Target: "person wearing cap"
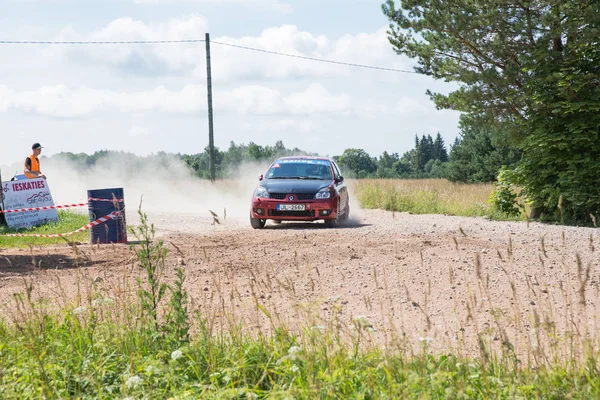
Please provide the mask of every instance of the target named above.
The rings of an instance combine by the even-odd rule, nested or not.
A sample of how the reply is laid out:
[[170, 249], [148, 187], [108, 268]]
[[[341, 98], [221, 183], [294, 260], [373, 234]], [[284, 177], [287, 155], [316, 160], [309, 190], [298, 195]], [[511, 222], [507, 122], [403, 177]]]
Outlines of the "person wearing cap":
[[40, 162], [38, 157], [41, 153], [43, 147], [38, 143], [34, 143], [32, 146], [32, 155], [26, 158], [24, 165], [24, 173], [26, 177], [31, 179], [34, 178], [47, 178], [40, 172]]

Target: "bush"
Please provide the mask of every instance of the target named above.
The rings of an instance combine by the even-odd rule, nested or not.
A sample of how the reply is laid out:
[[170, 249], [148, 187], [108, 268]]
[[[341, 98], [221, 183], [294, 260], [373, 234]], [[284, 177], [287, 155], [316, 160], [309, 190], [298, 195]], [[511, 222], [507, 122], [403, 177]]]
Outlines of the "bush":
[[520, 217], [523, 207], [517, 200], [518, 195], [510, 181], [510, 171], [504, 168], [499, 171], [498, 177], [489, 200], [494, 210], [501, 214], [502, 216], [511, 217]]

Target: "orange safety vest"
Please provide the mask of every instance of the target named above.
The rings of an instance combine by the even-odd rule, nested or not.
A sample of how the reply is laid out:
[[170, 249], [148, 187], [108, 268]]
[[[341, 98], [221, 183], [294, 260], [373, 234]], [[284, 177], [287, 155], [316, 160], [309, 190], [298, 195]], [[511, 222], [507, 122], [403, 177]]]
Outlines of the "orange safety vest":
[[[39, 172], [40, 170], [40, 164], [37, 158], [33, 154], [28, 157], [31, 161], [31, 167], [29, 170], [32, 172]], [[37, 178], [33, 174], [25, 173], [26, 177], [31, 179], [32, 178]]]

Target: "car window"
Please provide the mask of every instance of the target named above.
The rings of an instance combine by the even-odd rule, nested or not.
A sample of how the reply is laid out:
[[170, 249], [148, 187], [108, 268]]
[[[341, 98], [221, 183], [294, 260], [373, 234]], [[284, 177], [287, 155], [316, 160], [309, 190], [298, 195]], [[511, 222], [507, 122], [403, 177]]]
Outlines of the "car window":
[[266, 174], [267, 179], [275, 179], [298, 178], [311, 179], [328, 180], [332, 180], [332, 170], [328, 161], [324, 160], [310, 160], [301, 159], [297, 160], [279, 160], [274, 162]]

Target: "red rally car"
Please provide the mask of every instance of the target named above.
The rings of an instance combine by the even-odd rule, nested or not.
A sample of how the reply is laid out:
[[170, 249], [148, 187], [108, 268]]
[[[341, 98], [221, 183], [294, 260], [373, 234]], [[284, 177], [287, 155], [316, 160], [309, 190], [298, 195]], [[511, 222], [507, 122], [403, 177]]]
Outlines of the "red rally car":
[[283, 157], [274, 161], [264, 176], [261, 175], [259, 185], [255, 188], [252, 198], [250, 217], [251, 226], [255, 229], [260, 229], [264, 227], [267, 220], [272, 220], [276, 223], [283, 221], [307, 221], [324, 220], [327, 227], [332, 227], [344, 222], [349, 218], [349, 204], [348, 189], [337, 165], [332, 159], [321, 157], [300, 157]]

